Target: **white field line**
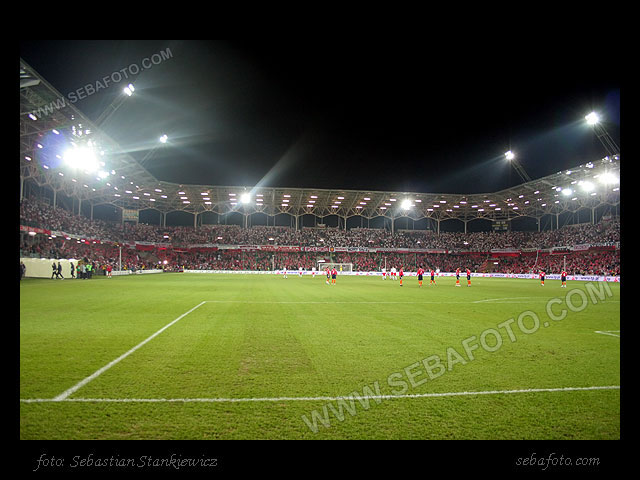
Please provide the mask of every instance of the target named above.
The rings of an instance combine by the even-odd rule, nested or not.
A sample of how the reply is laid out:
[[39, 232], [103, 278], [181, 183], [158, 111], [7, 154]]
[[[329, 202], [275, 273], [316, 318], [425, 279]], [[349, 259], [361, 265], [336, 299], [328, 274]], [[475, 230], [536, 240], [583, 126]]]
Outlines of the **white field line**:
[[492, 298], [475, 301], [471, 303], [483, 303], [488, 302], [503, 303], [503, 302], [500, 301], [508, 301], [504, 303], [520, 303], [514, 301], [518, 300], [527, 299], [535, 299], [548, 301], [548, 299], [542, 299], [539, 297], [534, 297], [528, 296], [530, 297], [512, 297], [496, 298]]
[[55, 401], [62, 401], [79, 389], [112, 367], [144, 345], [168, 328], [202, 305], [207, 302], [202, 302], [166, 325], [146, 339], [141, 342], [128, 351], [98, 370], [75, 385], [62, 393], [53, 399]]
[[[421, 301], [417, 302], [407, 301], [256, 301], [234, 300], [209, 300], [205, 303], [231, 303], [254, 304], [469, 304], [469, 301]], [[471, 303], [477, 303], [491, 301], [495, 301], [492, 303], [521, 303], [515, 300], [498, 302], [498, 300], [507, 300], [505, 299], [489, 299], [487, 300], [475, 301]], [[548, 299], [533, 297], [525, 297], [528, 298], [538, 298], [538, 301], [548, 301]]]
[[608, 335], [620, 338], [620, 336], [619, 334], [611, 333], [612, 332], [620, 332], [620, 330], [610, 330], [608, 331], [595, 331], [595, 333], [603, 334], [604, 335]]
[[533, 393], [566, 392], [604, 390], [616, 390], [621, 388], [618, 384], [610, 386], [571, 387], [555, 388], [539, 388], [508, 390], [472, 391], [394, 395], [380, 395], [358, 396], [354, 395], [338, 397], [323, 396], [313, 397], [276, 397], [254, 398], [136, 398], [115, 399], [111, 398], [74, 398], [34, 399], [20, 399], [20, 403], [60, 403], [65, 402], [88, 403], [231, 403], [254, 402], [313, 401], [329, 401], [367, 399], [410, 399], [467, 396]]
[[[406, 304], [469, 304], [469, 301], [263, 301], [229, 300], [208, 300], [204, 303], [230, 303], [253, 304]], [[540, 302], [547, 302], [551, 299], [536, 297], [508, 297], [506, 298], [501, 298], [478, 300], [470, 303], [484, 303], [491, 302], [494, 304], [508, 304], [521, 303], [520, 299], [534, 299]], [[609, 302], [619, 302], [619, 300], [606, 300]]]

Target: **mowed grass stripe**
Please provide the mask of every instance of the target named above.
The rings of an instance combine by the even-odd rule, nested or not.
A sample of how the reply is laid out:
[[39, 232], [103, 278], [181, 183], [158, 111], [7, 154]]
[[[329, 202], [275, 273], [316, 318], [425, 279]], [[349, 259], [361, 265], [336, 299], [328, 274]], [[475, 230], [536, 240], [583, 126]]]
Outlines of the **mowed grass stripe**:
[[174, 395], [177, 391], [189, 396], [230, 395], [244, 396], [269, 394], [285, 387], [286, 382], [300, 385], [308, 383], [313, 389], [316, 372], [306, 356], [305, 350], [288, 328], [290, 319], [280, 314], [276, 306], [269, 309], [246, 306], [239, 315], [236, 307], [205, 304], [189, 316], [188, 321], [177, 324], [164, 336], [156, 338], [133, 356], [78, 392], [76, 396], [137, 396], [143, 395], [160, 396]]

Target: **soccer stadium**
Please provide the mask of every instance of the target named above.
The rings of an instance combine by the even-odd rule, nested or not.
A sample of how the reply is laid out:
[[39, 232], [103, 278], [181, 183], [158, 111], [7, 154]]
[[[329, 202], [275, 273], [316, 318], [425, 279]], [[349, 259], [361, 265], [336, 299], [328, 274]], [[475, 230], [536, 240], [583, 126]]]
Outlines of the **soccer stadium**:
[[[579, 118], [603, 152], [543, 176], [529, 175], [516, 152], [497, 153], [518, 179], [505, 189], [474, 192], [409, 191], [298, 185], [249, 184], [177, 183], [151, 174], [154, 151], [171, 147], [171, 133], [158, 137], [142, 159], [105, 130], [101, 123], [138, 94], [141, 82], [122, 80], [103, 116], [92, 119], [24, 59], [20, 63], [20, 229], [19, 435], [22, 440], [363, 440], [367, 439], [474, 440], [620, 440], [620, 151], [601, 119]], [[168, 49], [151, 57], [159, 63], [173, 61]]]

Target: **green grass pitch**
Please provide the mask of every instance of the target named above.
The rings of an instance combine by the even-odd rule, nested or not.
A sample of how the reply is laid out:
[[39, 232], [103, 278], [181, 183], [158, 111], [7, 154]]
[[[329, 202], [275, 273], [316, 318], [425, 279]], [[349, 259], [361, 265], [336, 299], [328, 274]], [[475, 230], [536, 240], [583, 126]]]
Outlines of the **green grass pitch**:
[[455, 279], [443, 277], [432, 287], [428, 276], [420, 289], [415, 277], [405, 278], [404, 285], [377, 277], [339, 276], [335, 286], [326, 286], [324, 277], [185, 273], [71, 280], [25, 279], [20, 285], [20, 439], [619, 439], [620, 435], [620, 284], [569, 282], [567, 288], [560, 288], [560, 281], [548, 280], [543, 288], [537, 280], [472, 278], [472, 286], [455, 287]]

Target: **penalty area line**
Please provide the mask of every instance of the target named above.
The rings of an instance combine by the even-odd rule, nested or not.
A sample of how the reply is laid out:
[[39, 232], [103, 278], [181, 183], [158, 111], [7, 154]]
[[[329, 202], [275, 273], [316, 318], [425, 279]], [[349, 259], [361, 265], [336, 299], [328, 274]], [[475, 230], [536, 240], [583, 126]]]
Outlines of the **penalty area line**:
[[620, 338], [620, 335], [611, 332], [621, 332], [618, 330], [610, 330], [608, 331], [595, 331], [595, 333], [612, 336]]
[[551, 388], [538, 388], [507, 390], [473, 391], [393, 395], [375, 395], [359, 396], [351, 395], [347, 396], [289, 397], [243, 398], [124, 398], [120, 399], [114, 398], [69, 398], [37, 399], [20, 399], [20, 403], [67, 403], [71, 402], [78, 403], [234, 403], [257, 402], [309, 401], [331, 401], [365, 399], [410, 399], [467, 396], [518, 394], [564, 392], [607, 390], [617, 390], [621, 388], [618, 384], [608, 386], [571, 387]]

